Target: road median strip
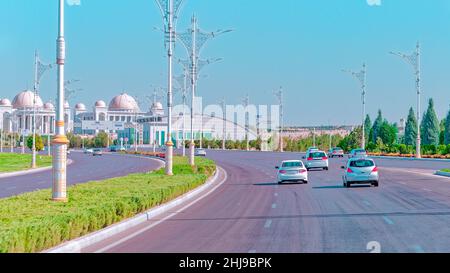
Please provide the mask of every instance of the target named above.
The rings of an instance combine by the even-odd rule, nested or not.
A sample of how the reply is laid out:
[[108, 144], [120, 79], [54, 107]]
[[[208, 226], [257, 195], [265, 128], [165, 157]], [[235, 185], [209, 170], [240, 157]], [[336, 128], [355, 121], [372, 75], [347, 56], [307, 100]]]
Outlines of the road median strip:
[[47, 189], [0, 200], [0, 252], [39, 252], [100, 230], [170, 201], [204, 184], [216, 171], [216, 167], [213, 161], [201, 158], [195, 168], [191, 167], [185, 158], [175, 157], [174, 162], [174, 176], [169, 177], [164, 175], [164, 170], [140, 174], [136, 174], [73, 186], [68, 189], [69, 203], [55, 203], [50, 201], [51, 191]]

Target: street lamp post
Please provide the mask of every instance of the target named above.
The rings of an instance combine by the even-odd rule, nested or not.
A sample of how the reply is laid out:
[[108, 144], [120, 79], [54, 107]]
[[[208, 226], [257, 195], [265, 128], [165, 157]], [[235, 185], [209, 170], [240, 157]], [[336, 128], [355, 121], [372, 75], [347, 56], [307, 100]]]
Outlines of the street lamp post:
[[184, 0], [156, 0], [157, 3], [161, 11], [163, 18], [165, 30], [165, 38], [166, 46], [168, 50], [168, 88], [167, 93], [168, 113], [168, 117], [166, 151], [166, 158], [165, 175], [173, 175], [173, 153], [172, 130], [172, 120], [173, 94], [172, 85], [173, 77], [172, 79], [173, 49], [175, 41], [176, 31], [175, 29], [177, 16], [181, 5]]
[[[36, 49], [35, 54], [35, 63], [34, 76], [33, 109], [33, 113], [32, 132], [33, 136], [32, 137], [32, 159], [31, 168], [34, 169], [37, 167], [36, 164], [36, 100], [38, 95], [39, 89], [40, 81], [44, 73], [48, 70], [52, 68], [52, 64], [46, 65], [45, 65], [40, 61], [38, 52]], [[22, 146], [26, 146], [24, 144]]]
[[366, 64], [364, 62], [362, 70], [359, 72], [355, 72], [347, 70], [343, 70], [343, 72], [351, 74], [354, 78], [360, 82], [362, 91], [362, 136], [361, 145], [363, 149], [366, 147], [366, 137], [365, 130], [366, 130], [365, 126], [366, 106], [366, 76], [367, 72], [366, 68]]
[[226, 150], [226, 116], [226, 107], [225, 98], [223, 98], [220, 102], [221, 108], [222, 106], [223, 121], [222, 144], [222, 150]]
[[421, 159], [421, 130], [420, 126], [421, 120], [421, 64], [420, 60], [421, 54], [420, 42], [417, 42], [416, 51], [409, 55], [401, 53], [389, 52], [392, 54], [400, 57], [403, 59], [413, 67], [415, 76], [417, 97], [417, 129], [416, 150], [416, 157]]
[[284, 126], [284, 100], [283, 91], [281, 87], [280, 87], [279, 91], [275, 93], [275, 95], [277, 98], [279, 103], [280, 113], [279, 119], [280, 124], [279, 135], [279, 150], [280, 152], [284, 152], [283, 134]]
[[210, 60], [202, 63], [200, 60], [200, 54], [202, 49], [205, 45], [207, 41], [220, 35], [232, 31], [230, 30], [212, 32], [208, 33], [200, 30], [197, 23], [197, 19], [194, 14], [192, 18], [191, 23], [192, 25], [190, 29], [183, 33], [177, 33], [177, 37], [181, 42], [186, 49], [189, 56], [189, 65], [186, 65], [189, 67], [191, 82], [191, 133], [190, 137], [191, 137], [189, 162], [192, 166], [195, 165], [195, 158], [194, 156], [195, 152], [194, 131], [193, 133], [194, 125], [194, 115], [195, 117], [194, 109], [197, 80], [199, 71], [203, 65], [211, 63]]
[[246, 147], [246, 151], [248, 151], [250, 150], [249, 143], [249, 118], [248, 107], [250, 103], [250, 99], [248, 93], [244, 99], [243, 98], [243, 103], [245, 110], [245, 131]]
[[180, 76], [182, 77], [176, 77], [177, 80], [182, 90], [182, 101], [183, 109], [182, 116], [183, 114], [182, 129], [182, 156], [185, 157], [186, 155], [186, 117], [185, 119], [186, 113], [186, 109], [185, 111], [187, 100], [187, 81], [189, 77], [189, 72], [188, 68], [184, 67], [183, 71], [183, 75]]
[[58, 80], [57, 95], [56, 118], [56, 134], [52, 142], [53, 146], [53, 176], [52, 199], [55, 201], [59, 201], [63, 202], [67, 201], [66, 183], [67, 151], [67, 145], [69, 142], [65, 134], [64, 113], [64, 104], [65, 100], [64, 95], [64, 69], [66, 53], [65, 51], [64, 24], [64, 0], [59, 0], [59, 20], [57, 46], [57, 76]]

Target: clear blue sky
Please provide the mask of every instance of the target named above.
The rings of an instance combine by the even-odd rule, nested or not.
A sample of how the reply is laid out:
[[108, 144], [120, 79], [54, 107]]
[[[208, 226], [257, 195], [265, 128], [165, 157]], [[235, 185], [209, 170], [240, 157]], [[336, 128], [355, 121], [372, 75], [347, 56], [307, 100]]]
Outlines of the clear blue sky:
[[[199, 91], [206, 103], [216, 103], [225, 93], [229, 104], [240, 103], [243, 96], [249, 92], [252, 104], [274, 104], [272, 91], [282, 85], [285, 91], [287, 123], [296, 125], [355, 124], [360, 121], [360, 103], [359, 86], [351, 77], [340, 72], [344, 68], [358, 70], [364, 60], [368, 66], [368, 111], [373, 117], [380, 107], [391, 122], [407, 115], [409, 107], [416, 104], [412, 69], [402, 61], [388, 54], [390, 50], [411, 52], [419, 39], [422, 44], [423, 94], [425, 108], [427, 98], [434, 97], [439, 118], [443, 118], [449, 109], [450, 99], [450, 0], [381, 0], [381, 5], [369, 5], [367, 0], [186, 0], [177, 29], [186, 30], [193, 12], [198, 16], [200, 25], [205, 30], [212, 31], [221, 28], [232, 28], [236, 31], [211, 41], [203, 52], [205, 58], [224, 58], [223, 62], [204, 69], [206, 76], [199, 84]], [[76, 78], [83, 81], [75, 87], [84, 89], [70, 103], [82, 102], [91, 107], [95, 100], [103, 99], [108, 102], [115, 95], [123, 91], [142, 96], [151, 93], [150, 85], [165, 85], [166, 63], [162, 34], [152, 29], [162, 25], [159, 11], [153, 0], [81, 0], [81, 6], [67, 6], [67, 79]], [[1, 0], [0, 6], [0, 97], [11, 98], [21, 90], [32, 86], [34, 49], [38, 49], [44, 61], [54, 62], [57, 15], [57, 0]], [[56, 71], [52, 70], [42, 81], [41, 93], [44, 100], [54, 99], [56, 91]], [[177, 56], [184, 58], [186, 53], [177, 45]]]

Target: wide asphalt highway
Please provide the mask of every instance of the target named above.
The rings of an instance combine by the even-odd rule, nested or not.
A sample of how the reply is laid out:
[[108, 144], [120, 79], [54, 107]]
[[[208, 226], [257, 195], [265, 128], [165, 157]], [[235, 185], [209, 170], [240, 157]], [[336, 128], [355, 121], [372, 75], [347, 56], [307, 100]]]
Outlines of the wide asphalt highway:
[[84, 252], [106, 252], [159, 253], [176, 252], [263, 253], [267, 252], [286, 253], [312, 252], [367, 253], [374, 246], [382, 252], [450, 252], [450, 178], [433, 176], [432, 171], [450, 166], [450, 162], [412, 161], [377, 159], [381, 174], [380, 188], [359, 186], [348, 189], [342, 186], [340, 166], [344, 164], [345, 159], [330, 159], [330, 171], [310, 171], [309, 184], [292, 184], [278, 185], [275, 181], [275, 167], [281, 160], [302, 158], [300, 154], [288, 153], [269, 153], [209, 151], [208, 155], [228, 172], [228, 180], [214, 192], [185, 210], [174, 210], [175, 216], [152, 227], [157, 219], [148, 222], [81, 251]]
[[[131, 173], [135, 173], [144, 172], [156, 169], [161, 166], [161, 163], [155, 160], [140, 158], [132, 156], [113, 154], [105, 154], [101, 156], [94, 157], [90, 154], [84, 154], [80, 152], [73, 152], [67, 157], [74, 162], [68, 166], [67, 175], [67, 184], [71, 185], [110, 178], [124, 176]], [[0, 198], [3, 198], [37, 190], [51, 188], [52, 186], [52, 171], [50, 170], [36, 173], [0, 179]]]

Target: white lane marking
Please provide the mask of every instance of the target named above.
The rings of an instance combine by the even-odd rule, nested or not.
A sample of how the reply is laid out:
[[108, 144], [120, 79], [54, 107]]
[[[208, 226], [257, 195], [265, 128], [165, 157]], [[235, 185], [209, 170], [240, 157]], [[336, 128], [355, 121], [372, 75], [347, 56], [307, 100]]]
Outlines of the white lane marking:
[[386, 216], [383, 216], [383, 220], [388, 224], [390, 225], [394, 225], [394, 223], [391, 219]]
[[278, 193], [274, 193], [274, 196], [278, 197]]
[[228, 176], [227, 172], [223, 170], [224, 176], [223, 180], [218, 183], [218, 184], [205, 194], [201, 196], [195, 200], [181, 208], [175, 212], [170, 214], [162, 219], [157, 221], [150, 225], [115, 242], [99, 250], [95, 251], [95, 253], [103, 253], [129, 240], [149, 230], [163, 222], [169, 219], [178, 214], [178, 213], [187, 209], [203, 199], [212, 193], [226, 182], [228, 178]]
[[253, 254], [256, 253], [256, 250], [249, 250], [248, 252], [249, 254]]
[[400, 184], [405, 185], [406, 185], [408, 184], [404, 182], [400, 182]]
[[416, 246], [413, 246], [415, 252], [418, 253], [425, 253], [424, 249], [419, 245], [414, 245]]
[[271, 227], [272, 221], [273, 220], [267, 220], [265, 223], [264, 227], [268, 229], [269, 228]]
[[272, 204], [272, 209], [276, 209], [277, 208], [277, 204], [273, 203], [275, 204]]
[[428, 192], [432, 192], [432, 190], [425, 188], [423, 188], [423, 190]]
[[364, 199], [363, 203], [368, 206], [371, 206], [371, 203], [369, 201], [365, 200]]
[[5, 189], [9, 191], [10, 190], [14, 190], [18, 188], [15, 186], [11, 187], [9, 187]]

